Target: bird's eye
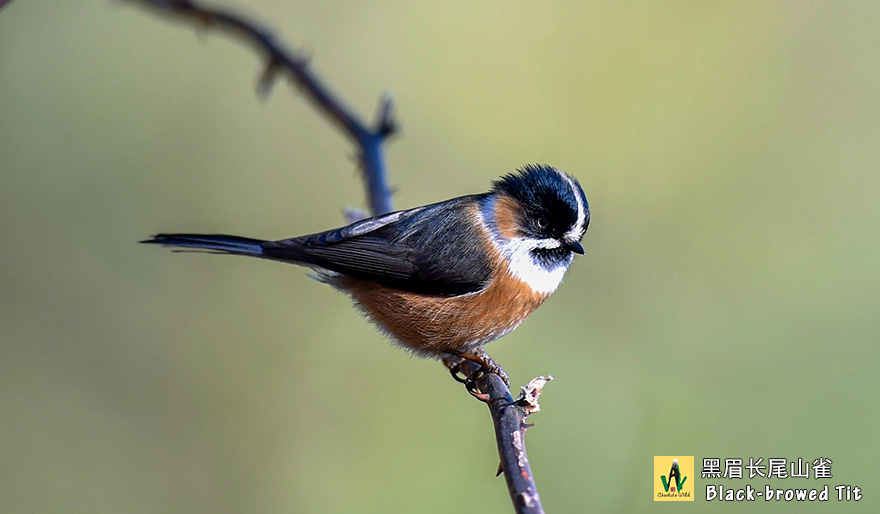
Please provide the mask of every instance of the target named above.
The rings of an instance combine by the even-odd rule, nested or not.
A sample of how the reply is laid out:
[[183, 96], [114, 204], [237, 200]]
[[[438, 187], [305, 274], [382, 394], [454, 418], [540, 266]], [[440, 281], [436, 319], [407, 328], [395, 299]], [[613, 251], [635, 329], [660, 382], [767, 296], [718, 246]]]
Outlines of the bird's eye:
[[539, 217], [536, 221], [538, 227], [543, 228], [547, 228], [549, 221], [544, 217]]

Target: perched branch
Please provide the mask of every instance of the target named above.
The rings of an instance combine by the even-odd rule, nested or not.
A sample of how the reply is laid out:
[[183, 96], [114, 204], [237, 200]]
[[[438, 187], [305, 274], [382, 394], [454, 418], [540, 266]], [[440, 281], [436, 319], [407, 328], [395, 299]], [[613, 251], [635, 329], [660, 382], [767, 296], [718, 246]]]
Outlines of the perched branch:
[[520, 395], [514, 400], [507, 386], [499, 375], [492, 373], [482, 373], [479, 364], [451, 357], [444, 359], [444, 364], [467, 377], [475, 377], [465, 381], [472, 395], [487, 404], [492, 417], [500, 460], [498, 474], [504, 473], [510, 495], [516, 514], [543, 514], [543, 510], [530, 467], [525, 446], [525, 431], [533, 425], [525, 422], [530, 413], [540, 411], [538, 400], [546, 383], [554, 378], [550, 376], [533, 378], [526, 386], [522, 387]]
[[[394, 118], [392, 97], [386, 93], [381, 98], [374, 122], [369, 126], [360, 120], [309, 68], [307, 60], [288, 51], [277, 42], [269, 31], [244, 17], [229, 11], [205, 7], [191, 0], [135, 0], [170, 15], [188, 18], [200, 25], [217, 28], [231, 33], [253, 45], [267, 57], [267, 64], [258, 84], [258, 92], [266, 94], [279, 74], [286, 72], [306, 93], [308, 98], [344, 132], [358, 147], [372, 216], [392, 211], [391, 195], [385, 169], [382, 142], [397, 131], [397, 124]], [[500, 460], [499, 474], [504, 473], [515, 511], [520, 514], [543, 513], [527, 457], [524, 438], [525, 432], [531, 425], [525, 423], [528, 415], [539, 410], [538, 401], [543, 385], [553, 377], [537, 377], [522, 389], [520, 396], [514, 400], [500, 375], [493, 373], [484, 373], [479, 364], [450, 356], [443, 363], [464, 375], [469, 392], [488, 406], [493, 420]], [[365, 217], [366, 213], [349, 208], [345, 214], [350, 222]], [[1, 7], [6, 0], [0, 0]]]
[[392, 211], [391, 192], [387, 181], [382, 142], [397, 131], [397, 125], [393, 118], [393, 110], [391, 96], [386, 94], [381, 98], [375, 122], [370, 126], [359, 119], [323, 82], [310, 68], [308, 60], [289, 51], [278, 42], [270, 31], [245, 17], [231, 11], [207, 7], [191, 0], [135, 0], [140, 3], [157, 9], [162, 13], [187, 18], [202, 26], [212, 27], [229, 32], [255, 47], [266, 56], [267, 64], [258, 86], [261, 92], [267, 92], [275, 78], [286, 71], [296, 84], [301, 87], [313, 104], [332, 120], [359, 147], [359, 156], [369, 197], [370, 209], [375, 215]]

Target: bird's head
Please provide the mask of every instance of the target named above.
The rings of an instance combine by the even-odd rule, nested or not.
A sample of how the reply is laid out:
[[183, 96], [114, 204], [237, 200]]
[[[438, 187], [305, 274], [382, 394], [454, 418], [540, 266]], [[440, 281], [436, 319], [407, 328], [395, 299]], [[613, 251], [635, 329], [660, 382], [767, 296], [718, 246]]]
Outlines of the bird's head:
[[[550, 279], [541, 289], [554, 290], [571, 260], [574, 253], [583, 254], [584, 250], [580, 242], [589, 225], [590, 219], [589, 205], [585, 194], [578, 181], [561, 170], [545, 165], [527, 165], [515, 173], [504, 176], [495, 182], [483, 216], [488, 220], [493, 239], [513, 266], [518, 266], [518, 276], [529, 275], [531, 267], [559, 277], [554, 285]], [[529, 262], [519, 262], [527, 258]]]
[[495, 215], [498, 231], [509, 239], [529, 239], [539, 243], [537, 249], [556, 250], [560, 253], [585, 253], [580, 242], [589, 225], [590, 219], [589, 205], [585, 193], [577, 180], [558, 169], [544, 165], [527, 165], [514, 174], [506, 175], [494, 183], [493, 192], [496, 196]]

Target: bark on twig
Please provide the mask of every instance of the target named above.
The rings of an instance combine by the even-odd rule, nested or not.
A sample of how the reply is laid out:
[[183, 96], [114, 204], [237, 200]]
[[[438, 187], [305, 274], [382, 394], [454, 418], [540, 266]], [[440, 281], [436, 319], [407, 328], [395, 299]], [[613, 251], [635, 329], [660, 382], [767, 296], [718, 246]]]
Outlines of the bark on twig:
[[[325, 84], [310, 68], [306, 59], [285, 49], [268, 30], [245, 17], [228, 10], [210, 8], [192, 0], [135, 0], [169, 15], [185, 18], [204, 26], [229, 32], [257, 48], [267, 59], [266, 68], [259, 81], [259, 92], [267, 92], [276, 77], [285, 71], [305, 93], [311, 102], [334, 123], [358, 146], [368, 200], [372, 216], [392, 211], [391, 195], [384, 163], [383, 142], [398, 129], [393, 114], [393, 102], [389, 94], [382, 95], [373, 124], [368, 125], [355, 115]], [[471, 394], [487, 404], [492, 416], [501, 463], [499, 472], [504, 474], [516, 513], [543, 513], [528, 461], [524, 439], [525, 431], [531, 426], [525, 422], [528, 415], [539, 410], [537, 400], [543, 385], [553, 377], [538, 377], [525, 386], [518, 398], [514, 400], [504, 381], [496, 374], [479, 374], [479, 366], [471, 362], [456, 363], [457, 367], [466, 377], [477, 377], [471, 384]], [[363, 217], [363, 213], [351, 209], [345, 214], [350, 220]], [[0, 0], [0, 7], [6, 1]]]

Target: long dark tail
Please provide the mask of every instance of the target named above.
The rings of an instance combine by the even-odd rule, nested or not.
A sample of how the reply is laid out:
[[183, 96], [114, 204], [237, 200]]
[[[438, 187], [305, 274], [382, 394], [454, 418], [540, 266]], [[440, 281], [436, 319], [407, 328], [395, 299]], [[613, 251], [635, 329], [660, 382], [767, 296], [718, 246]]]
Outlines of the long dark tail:
[[155, 244], [169, 247], [184, 248], [214, 252], [260, 257], [264, 257], [262, 244], [267, 241], [236, 236], [215, 234], [158, 234], [149, 239], [139, 242], [146, 244]]

